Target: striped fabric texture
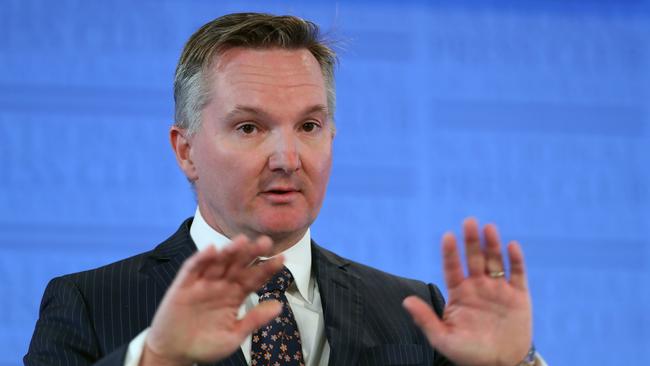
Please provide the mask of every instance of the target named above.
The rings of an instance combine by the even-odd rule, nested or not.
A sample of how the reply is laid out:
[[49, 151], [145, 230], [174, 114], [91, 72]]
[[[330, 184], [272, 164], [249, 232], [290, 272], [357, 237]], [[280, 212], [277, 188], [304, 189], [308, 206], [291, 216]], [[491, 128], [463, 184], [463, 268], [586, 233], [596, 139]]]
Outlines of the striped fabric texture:
[[[176, 233], [152, 250], [97, 269], [54, 278], [47, 286], [41, 303], [39, 316], [28, 351], [24, 358], [24, 365], [122, 365], [129, 342], [149, 325], [162, 298], [184, 260], [197, 250], [189, 234], [191, 218], [183, 222]], [[331, 349], [329, 365], [451, 365], [446, 359], [432, 349], [400, 304], [406, 296], [415, 294], [429, 302], [440, 315], [444, 306], [444, 301], [437, 287], [422, 282], [398, 277], [342, 258], [312, 242], [313, 270], [321, 293], [326, 336]], [[215, 365], [222, 366], [246, 366], [243, 353], [239, 351]]]

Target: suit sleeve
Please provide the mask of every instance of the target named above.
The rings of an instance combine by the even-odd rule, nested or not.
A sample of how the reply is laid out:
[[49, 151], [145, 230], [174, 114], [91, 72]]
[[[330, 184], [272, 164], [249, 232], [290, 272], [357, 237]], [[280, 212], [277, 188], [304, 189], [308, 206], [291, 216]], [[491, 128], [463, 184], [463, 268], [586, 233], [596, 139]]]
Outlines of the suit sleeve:
[[28, 351], [23, 360], [25, 365], [65, 365], [76, 366], [97, 364], [98, 365], [122, 365], [127, 346], [120, 347], [100, 361], [101, 352], [99, 344], [88, 313], [88, 308], [78, 287], [71, 281], [63, 277], [51, 280], [44, 293], [39, 312], [39, 316]]
[[[431, 303], [436, 314], [442, 319], [445, 305], [445, 300], [437, 286], [430, 284], [428, 285], [431, 296]], [[436, 350], [434, 358], [434, 366], [453, 366], [455, 365], [440, 353]]]

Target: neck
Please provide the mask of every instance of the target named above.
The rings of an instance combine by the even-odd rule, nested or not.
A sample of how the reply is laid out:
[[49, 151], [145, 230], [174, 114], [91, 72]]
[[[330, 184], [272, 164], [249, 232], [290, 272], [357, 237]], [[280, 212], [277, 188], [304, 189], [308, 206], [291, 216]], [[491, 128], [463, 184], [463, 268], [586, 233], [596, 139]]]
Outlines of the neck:
[[231, 239], [239, 235], [243, 234], [249, 239], [253, 241], [262, 236], [267, 236], [271, 239], [273, 244], [271, 252], [268, 256], [274, 256], [290, 248], [299, 242], [303, 237], [307, 231], [307, 228], [298, 231], [286, 232], [280, 232], [270, 233], [260, 232], [253, 230], [228, 230], [227, 226], [222, 224], [211, 215], [209, 210], [203, 210], [199, 208], [199, 213], [207, 225], [212, 229], [229, 239]]
[[285, 251], [298, 243], [302, 239], [306, 232], [306, 229], [299, 232], [289, 233], [290, 234], [276, 235], [260, 234], [256, 236], [265, 235], [270, 237], [273, 243], [273, 247], [270, 256], [274, 256]]

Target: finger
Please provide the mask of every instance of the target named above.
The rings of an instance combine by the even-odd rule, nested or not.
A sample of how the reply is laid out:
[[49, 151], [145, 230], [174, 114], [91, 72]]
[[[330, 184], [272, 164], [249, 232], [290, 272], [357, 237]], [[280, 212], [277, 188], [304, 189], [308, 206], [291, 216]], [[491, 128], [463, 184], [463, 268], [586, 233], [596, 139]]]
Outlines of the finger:
[[255, 252], [256, 250], [256, 256], [269, 255], [270, 255], [271, 251], [273, 247], [273, 243], [271, 238], [265, 235], [263, 235], [256, 239], [256, 247]]
[[221, 279], [229, 266], [242, 248], [240, 247], [249, 240], [245, 235], [238, 235], [222, 250], [218, 254], [217, 259], [211, 266], [207, 268], [203, 274], [204, 277], [211, 280]]
[[222, 261], [223, 269], [219, 277], [220, 278], [228, 278], [228, 273], [233, 265], [238, 266], [240, 265], [238, 263], [242, 261], [242, 256], [246, 255], [247, 251], [250, 250], [251, 244], [251, 240], [244, 234], [235, 236], [232, 240], [221, 252], [222, 256], [223, 256]]
[[282, 309], [282, 304], [275, 300], [268, 300], [270, 301], [265, 301], [256, 306], [247, 313], [245, 317], [235, 323], [234, 331], [239, 334], [242, 339], [250, 334], [254, 331], [269, 323], [281, 313]]
[[483, 276], [485, 273], [485, 260], [480, 241], [478, 223], [475, 218], [468, 218], [464, 221], [463, 226], [465, 245], [465, 251], [469, 276]]
[[525, 267], [523, 252], [520, 245], [515, 241], [511, 241], [508, 246], [508, 253], [510, 265], [510, 284], [514, 287], [521, 290], [527, 290], [528, 288], [527, 277]]
[[[271, 277], [282, 269], [284, 264], [284, 256], [279, 255], [264, 261], [258, 264], [243, 268], [232, 278], [224, 279], [226, 281], [231, 285], [235, 283], [239, 285], [238, 288], [241, 293], [247, 295], [260, 289]], [[220, 284], [216, 287], [224, 285]]]
[[504, 266], [501, 250], [501, 245], [497, 227], [493, 224], [487, 224], [484, 228], [484, 234], [486, 242], [485, 248], [486, 256], [486, 274], [503, 272], [505, 267]]
[[272, 258], [259, 264], [243, 270], [238, 280], [238, 281], [246, 292], [254, 292], [260, 289], [271, 277], [282, 269], [284, 261], [284, 257], [280, 255]]
[[203, 295], [208, 299], [212, 298], [216, 294], [221, 294], [217, 300], [230, 306], [240, 306], [246, 296], [257, 291], [275, 274], [283, 268], [284, 256], [280, 255], [259, 264], [245, 268], [240, 273], [238, 279], [231, 280], [223, 278], [218, 281], [212, 281], [205, 284]]
[[443, 322], [438, 317], [430, 306], [425, 302], [416, 296], [410, 296], [404, 299], [403, 304], [404, 308], [410, 313], [416, 325], [423, 331], [430, 343], [434, 348], [441, 349], [441, 345], [444, 340], [447, 333], [447, 329]]
[[442, 247], [443, 263], [444, 275], [447, 288], [450, 289], [454, 288], [459, 285], [463, 281], [464, 277], [462, 266], [455, 237], [452, 233], [444, 233], [442, 240]]
[[206, 270], [218, 259], [218, 254], [216, 250], [213, 246], [208, 246], [208, 247], [195, 253], [186, 260], [181, 267], [176, 278], [175, 282], [182, 286], [184, 286], [192, 282], [201, 277]]
[[272, 241], [267, 236], [262, 236], [254, 242], [248, 240], [241, 245], [232, 261], [226, 271], [225, 277], [232, 280], [236, 280], [241, 277], [242, 272], [251, 265], [254, 260], [260, 256], [266, 255], [271, 251], [272, 245]]

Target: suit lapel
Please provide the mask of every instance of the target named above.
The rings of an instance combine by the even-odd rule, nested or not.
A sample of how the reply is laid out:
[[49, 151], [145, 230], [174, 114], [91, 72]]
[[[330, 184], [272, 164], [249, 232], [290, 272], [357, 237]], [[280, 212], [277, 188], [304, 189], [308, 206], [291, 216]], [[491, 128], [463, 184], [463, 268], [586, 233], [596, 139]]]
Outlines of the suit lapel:
[[[192, 220], [191, 218], [182, 223], [176, 233], [158, 246], [153, 250], [147, 262], [141, 269], [141, 273], [145, 274], [155, 281], [162, 290], [161, 293], [164, 294], [173, 281], [183, 262], [195, 252], [197, 248], [190, 236], [190, 228]], [[228, 358], [214, 365], [216, 366], [248, 366], [243, 353], [240, 349]], [[162, 296], [156, 300], [156, 309], [162, 298]]]
[[169, 238], [155, 248], [151, 253], [146, 263], [140, 270], [143, 274], [147, 275], [165, 292], [171, 284], [183, 262], [195, 252], [197, 251], [196, 245], [191, 238], [189, 233], [192, 219], [188, 219], [182, 223], [178, 230]]
[[360, 278], [346, 270], [349, 262], [322, 248], [312, 241], [312, 265], [319, 288], [322, 303], [325, 325], [325, 332], [330, 348], [329, 365], [356, 364], [358, 360], [362, 335], [362, 315], [363, 305], [361, 296], [359, 292]]

